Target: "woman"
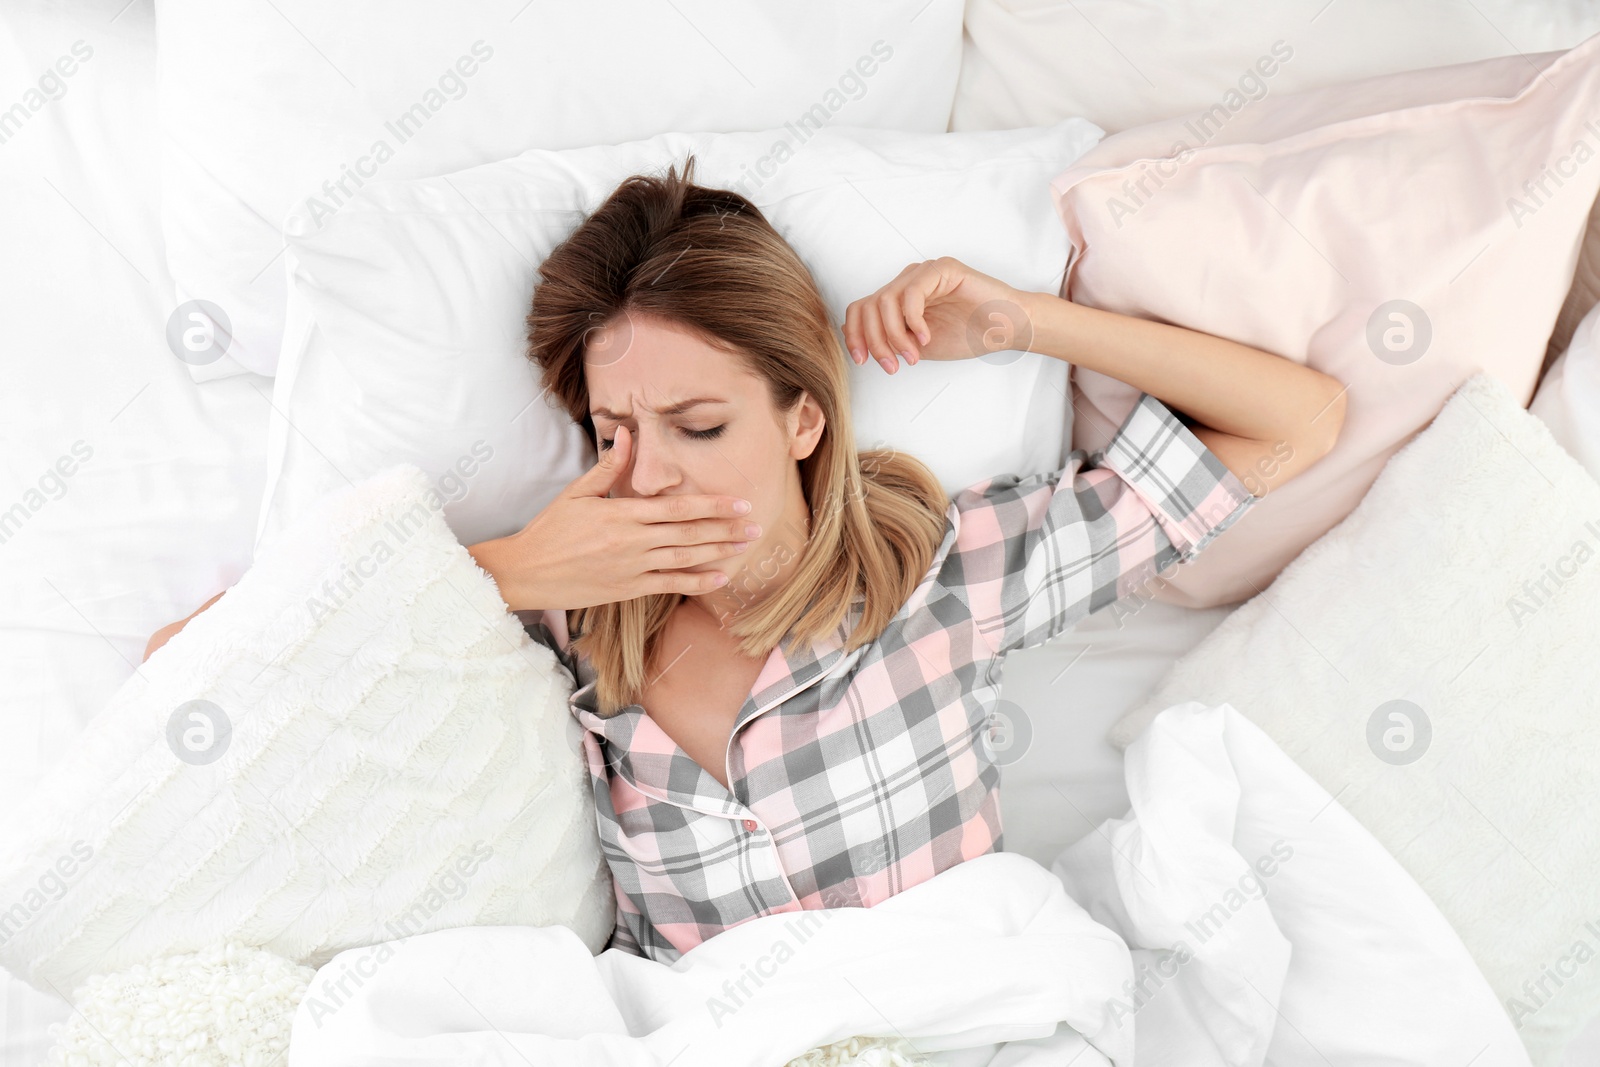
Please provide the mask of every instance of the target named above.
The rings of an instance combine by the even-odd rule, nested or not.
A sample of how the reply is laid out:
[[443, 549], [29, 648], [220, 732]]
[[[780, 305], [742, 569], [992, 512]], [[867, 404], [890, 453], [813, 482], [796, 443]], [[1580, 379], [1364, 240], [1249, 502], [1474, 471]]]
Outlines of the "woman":
[[681, 173], [629, 178], [542, 264], [528, 319], [530, 353], [547, 389], [596, 442], [600, 460], [518, 533], [468, 548], [513, 610], [540, 613], [527, 632], [556, 651], [577, 681], [570, 708], [581, 725], [604, 850], [615, 880], [619, 918], [609, 946], [669, 963], [714, 934], [759, 915], [838, 906], [871, 906], [957, 863], [1002, 848], [998, 767], [986, 741], [1006, 653], [1045, 642], [1196, 554], [1270, 489], [1297, 475], [1331, 449], [1343, 420], [1343, 387], [1332, 378], [1271, 354], [1198, 332], [1082, 307], [1050, 294], [1022, 292], [949, 258], [917, 264], [847, 310], [843, 342], [857, 365], [976, 358], [968, 323], [994, 307], [1009, 310], [1032, 340], [1010, 345], [1113, 375], [1145, 392], [1107, 449], [1046, 475], [998, 474], [949, 498], [923, 463], [893, 451], [856, 452], [840, 338], [807, 268], [755, 206], [738, 194], [692, 184], [692, 157]]

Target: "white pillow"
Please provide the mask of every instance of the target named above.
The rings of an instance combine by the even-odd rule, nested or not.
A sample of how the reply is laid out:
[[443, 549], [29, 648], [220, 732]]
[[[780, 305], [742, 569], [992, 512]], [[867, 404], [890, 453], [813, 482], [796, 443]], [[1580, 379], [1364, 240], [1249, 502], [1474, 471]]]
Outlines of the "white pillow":
[[1354, 817], [1232, 705], [1185, 701], [1165, 708], [1126, 751], [1126, 772], [1132, 808], [1125, 817], [1108, 820], [1058, 857], [1051, 867], [1090, 916], [1119, 932], [1134, 951], [1137, 988], [1116, 1004], [1124, 1024], [1135, 1026], [1141, 1064], [1269, 1064], [1275, 1067], [1384, 1064], [1393, 1067], [1527, 1067], [1527, 1053], [1461, 939], [1422, 887]]
[[1600, 481], [1600, 305], [1585, 314], [1573, 334], [1569, 346], [1548, 369], [1528, 409], [1546, 423], [1553, 437], [1596, 478]]
[[830, 0], [730, 6], [710, 0], [606, 0], [600, 3], [512, 0], [492, 5], [415, 0], [157, 0], [160, 114], [164, 137], [162, 220], [177, 304], [201, 298], [219, 306], [231, 324], [232, 341], [222, 359], [214, 346], [192, 357], [191, 372], [200, 380], [249, 371], [274, 374], [284, 322], [283, 219], [291, 210], [321, 220], [344, 206], [363, 183], [445, 173], [529, 150], [615, 143], [675, 130], [737, 130], [841, 124], [938, 132], [946, 130], [960, 61], [962, 0]]
[[[1099, 140], [1100, 129], [1075, 118], [1052, 127], [958, 135], [833, 128], [815, 134], [764, 181], [755, 176], [785, 131], [662, 135], [645, 141], [557, 152], [537, 151], [442, 178], [374, 184], [325, 225], [291, 233], [291, 330], [275, 388], [261, 538], [269, 539], [320, 493], [388, 463], [406, 460], [450, 482], [446, 516], [464, 544], [517, 531], [594, 460], [593, 445], [563, 411], [538, 398], [537, 371], [525, 356], [525, 324], [538, 263], [631, 173], [664, 170], [694, 152], [698, 183], [735, 188], [749, 196], [808, 264], [837, 323], [850, 302], [889, 282], [908, 263], [950, 254], [1023, 290], [1057, 292], [1069, 247], [1049, 196], [1048, 180]], [[1036, 353], [1006, 352], [962, 362], [922, 362], [889, 376], [877, 364], [859, 368], [842, 353], [851, 383], [857, 446], [891, 445], [925, 461], [951, 493], [997, 473], [1031, 474], [1060, 468], [1071, 440], [1066, 363]]]
[[1567, 50], [1600, 30], [1600, 7], [1591, 0], [1406, 0], [1184, 0], [968, 0], [965, 49], [950, 129], [958, 130], [1005, 128], [1079, 115], [1113, 133], [1217, 105], [1222, 122], [1267, 95], [1317, 88], [1373, 76], [1512, 55]]
[[428, 479], [415, 468], [395, 467], [318, 503], [221, 598], [151, 656], [85, 729], [74, 752], [49, 770], [27, 802], [0, 813], [0, 964], [39, 988], [67, 997], [87, 977], [236, 941], [317, 967], [341, 951], [429, 931], [467, 925], [564, 925], [598, 953], [614, 928], [615, 892], [599, 846], [579, 727], [566, 707], [573, 681], [550, 650], [530, 640], [489, 579], [450, 534]]
[[1463, 938], [1537, 1064], [1549, 1064], [1600, 1009], [1600, 967], [1594, 966], [1600, 885], [1600, 686], [1595, 685], [1595, 635], [1600, 632], [1600, 487], [1496, 378], [1480, 373], [1462, 385], [1431, 424], [1392, 458], [1356, 509], [1177, 663], [1155, 692], [1114, 727], [1110, 739], [1121, 747], [1172, 702], [1228, 702], [1259, 726], [1365, 826], [1421, 884]]

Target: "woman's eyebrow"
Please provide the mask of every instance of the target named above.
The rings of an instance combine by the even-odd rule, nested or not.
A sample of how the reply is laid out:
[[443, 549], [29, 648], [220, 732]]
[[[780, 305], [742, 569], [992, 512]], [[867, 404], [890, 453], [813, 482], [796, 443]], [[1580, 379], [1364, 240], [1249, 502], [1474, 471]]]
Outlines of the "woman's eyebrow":
[[[655, 414], [663, 416], [673, 416], [681, 414], [693, 407], [705, 404], [724, 404], [729, 402], [720, 398], [701, 397], [684, 400], [664, 408], [654, 410]], [[602, 416], [615, 421], [628, 416], [620, 415], [604, 408], [594, 408], [591, 412], [591, 416]], [[649, 411], [654, 409], [645, 408]]]

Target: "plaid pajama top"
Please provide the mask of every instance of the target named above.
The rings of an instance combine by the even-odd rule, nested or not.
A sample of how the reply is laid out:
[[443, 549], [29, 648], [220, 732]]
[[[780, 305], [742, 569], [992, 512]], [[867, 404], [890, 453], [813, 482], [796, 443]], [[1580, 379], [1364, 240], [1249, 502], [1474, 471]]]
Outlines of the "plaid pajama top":
[[584, 730], [583, 745], [596, 805], [600, 840], [614, 879], [618, 920], [609, 945], [668, 964], [722, 930], [762, 915], [841, 906], [869, 907], [960, 862], [1002, 848], [998, 765], [988, 740], [1006, 652], [1041, 644], [1130, 593], [1176, 561], [1189, 560], [1257, 499], [1164, 404], [1145, 393], [1102, 453], [1074, 452], [1063, 470], [1030, 476], [1000, 475], [970, 486], [952, 497], [942, 541], [922, 581], [878, 639], [846, 656], [842, 647], [862, 611], [860, 595], [837, 631], [805, 647], [774, 648], [735, 721], [726, 752], [729, 789], [696, 763], [636, 703], [605, 719], [596, 714], [594, 669], [569, 649], [565, 611], [544, 611], [525, 629], [559, 656], [578, 682], [569, 707]]

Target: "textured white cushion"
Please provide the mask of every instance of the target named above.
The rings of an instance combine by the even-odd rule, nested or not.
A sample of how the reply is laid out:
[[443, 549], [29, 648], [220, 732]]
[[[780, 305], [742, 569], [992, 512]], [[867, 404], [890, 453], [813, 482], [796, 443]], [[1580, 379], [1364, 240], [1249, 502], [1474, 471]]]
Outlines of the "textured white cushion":
[[935, 132], [946, 130], [961, 60], [962, 0], [795, 0], [735, 5], [709, 0], [515, 0], [494, 4], [406, 0], [156, 0], [163, 177], [162, 223], [177, 302], [203, 298], [223, 308], [234, 337], [225, 357], [188, 368], [198, 380], [250, 371], [271, 375], [277, 363], [285, 311], [282, 223], [289, 212], [315, 217], [341, 210], [365, 183], [446, 173], [527, 150], [616, 143], [674, 130], [738, 130], [838, 124]]
[[1179, 662], [1153, 695], [1114, 727], [1110, 740], [1123, 746], [1160, 711], [1180, 701], [1229, 702], [1271, 737], [1374, 835], [1421, 884], [1461, 935], [1537, 1063], [1548, 1064], [1600, 1009], [1600, 815], [1600, 685], [1596, 685], [1594, 646], [1600, 627], [1600, 487], [1496, 379], [1479, 374], [1461, 386], [1430, 425], [1392, 458], [1360, 505]]
[[532, 642], [442, 519], [439, 496], [419, 469], [397, 466], [321, 500], [221, 598], [142, 664], [84, 731], [77, 752], [51, 768], [27, 802], [4, 813], [0, 835], [0, 963], [35, 986], [67, 996], [86, 976], [235, 941], [317, 967], [339, 951], [441, 928], [474, 925], [566, 925], [597, 953], [613, 929], [615, 897], [599, 845], [578, 728], [565, 705], [573, 682], [549, 650]]
[[[736, 189], [750, 198], [807, 263], [837, 324], [850, 303], [892, 280], [908, 263], [949, 254], [1020, 289], [1056, 293], [1070, 248], [1049, 195], [1049, 180], [1101, 140], [1099, 127], [1071, 118], [1055, 126], [974, 134], [926, 134], [838, 127], [797, 138], [790, 129], [724, 134], [670, 134], [621, 145], [529, 153], [448, 176], [371, 185], [322, 227], [291, 228], [290, 332], [274, 387], [261, 537], [263, 545], [319, 494], [394, 461], [407, 461], [448, 482], [446, 516], [464, 545], [517, 531], [595, 460], [593, 442], [540, 392], [537, 371], [525, 357], [525, 323], [539, 263], [630, 174], [665, 170], [694, 152], [698, 184]], [[1066, 363], [1036, 353], [1009, 351], [961, 362], [922, 362], [888, 375], [875, 363], [859, 368], [845, 357], [857, 447], [893, 446], [926, 462], [950, 493], [1002, 471], [1029, 475], [1059, 469], [1071, 437]]]

